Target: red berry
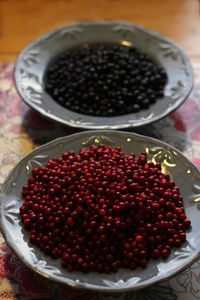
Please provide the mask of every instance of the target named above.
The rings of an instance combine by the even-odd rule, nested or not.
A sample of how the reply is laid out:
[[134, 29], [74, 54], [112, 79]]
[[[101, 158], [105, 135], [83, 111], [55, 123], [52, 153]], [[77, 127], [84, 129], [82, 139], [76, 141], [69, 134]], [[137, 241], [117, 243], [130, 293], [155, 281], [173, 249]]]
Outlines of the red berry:
[[151, 258], [158, 259], [160, 256], [160, 251], [158, 249], [154, 249], [152, 252], [151, 256], [153, 257]]
[[185, 227], [185, 228], [189, 228], [191, 224], [191, 221], [187, 219], [184, 219], [183, 224]]
[[168, 251], [165, 249], [163, 251], [162, 249], [161, 255], [163, 258], [167, 258], [169, 255]]
[[136, 239], [135, 237], [137, 243], [141, 243], [143, 241], [143, 237], [139, 235], [137, 237], [136, 235]]
[[143, 267], [146, 267], [147, 263], [148, 263], [147, 260], [147, 259], [143, 258], [145, 259], [140, 260], [140, 263], [139, 263], [141, 267], [145, 268]]
[[183, 206], [183, 200], [179, 190], [166, 174], [162, 174], [160, 165], [146, 162], [147, 158], [144, 151], [137, 160], [134, 154], [125, 155], [118, 146], [114, 149], [103, 145], [96, 146], [92, 145], [89, 149], [81, 149], [78, 155], [71, 151], [63, 153], [61, 157], [53, 158], [43, 167], [33, 170], [32, 176], [28, 181], [28, 185], [24, 186], [22, 192], [24, 202], [20, 209], [21, 219], [26, 229], [30, 231], [30, 242], [37, 245], [42, 251], [54, 258], [62, 257], [62, 266], [70, 272], [74, 270], [86, 272], [93, 271], [109, 273], [116, 270], [120, 267], [130, 268], [132, 270], [139, 266], [145, 267], [149, 259], [167, 258], [172, 247], [180, 247], [186, 239], [186, 229], [190, 227], [191, 222], [187, 219]]
[[179, 237], [182, 242], [185, 242], [186, 238], [186, 234], [183, 232], [181, 233], [180, 233]]

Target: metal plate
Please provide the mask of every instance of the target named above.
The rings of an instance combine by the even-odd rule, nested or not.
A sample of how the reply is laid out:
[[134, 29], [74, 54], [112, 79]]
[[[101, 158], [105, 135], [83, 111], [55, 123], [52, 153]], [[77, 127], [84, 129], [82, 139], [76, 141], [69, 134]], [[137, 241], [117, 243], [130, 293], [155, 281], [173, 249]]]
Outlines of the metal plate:
[[[189, 60], [183, 51], [171, 41], [159, 34], [128, 23], [98, 21], [94, 22], [79, 23], [63, 27], [47, 34], [38, 39], [23, 50], [16, 63], [14, 76], [17, 90], [24, 102], [43, 115], [51, 119], [70, 126], [91, 129], [116, 129], [132, 127], [137, 127], [157, 121], [176, 109], [180, 106], [189, 94], [193, 85], [193, 75], [191, 66]], [[164, 91], [164, 97], [158, 100], [147, 109], [144, 109], [137, 113], [133, 113], [114, 117], [94, 117], [81, 114], [68, 110], [54, 101], [44, 90], [44, 76], [47, 66], [52, 59], [67, 49], [87, 43], [109, 43], [132, 45], [137, 48], [162, 65], [166, 72], [168, 77], [168, 82]]]
[[[115, 292], [131, 290], [143, 288], [160, 281], [168, 278], [187, 267], [198, 258], [200, 251], [200, 205], [200, 174], [196, 167], [183, 156], [179, 151], [163, 142], [147, 137], [125, 132], [111, 131], [90, 131], [76, 134], [55, 140], [36, 149], [30, 153], [22, 160], [18, 164], [10, 174], [3, 185], [0, 197], [0, 220], [2, 232], [9, 246], [24, 263], [33, 270], [47, 278], [63, 283], [76, 288], [83, 288], [101, 291]], [[147, 268], [143, 269], [139, 268], [133, 271], [126, 269], [120, 269], [117, 273], [112, 273], [107, 275], [93, 272], [86, 274], [79, 272], [68, 273], [66, 270], [61, 268], [61, 259], [54, 260], [47, 256], [35, 246], [29, 243], [29, 233], [23, 229], [20, 219], [19, 209], [23, 202], [21, 194], [22, 186], [26, 184], [33, 168], [40, 166], [44, 166], [49, 159], [55, 156], [60, 156], [62, 152], [72, 150], [78, 152], [81, 147], [89, 147], [89, 145], [103, 143], [112, 147], [120, 146], [125, 153], [134, 152], [137, 156], [145, 149], [148, 156], [148, 160], [161, 163], [163, 171], [169, 174], [179, 187], [184, 200], [184, 205], [187, 216], [192, 222], [192, 227], [187, 234], [187, 240], [180, 248], [174, 249], [167, 260], [149, 261]]]

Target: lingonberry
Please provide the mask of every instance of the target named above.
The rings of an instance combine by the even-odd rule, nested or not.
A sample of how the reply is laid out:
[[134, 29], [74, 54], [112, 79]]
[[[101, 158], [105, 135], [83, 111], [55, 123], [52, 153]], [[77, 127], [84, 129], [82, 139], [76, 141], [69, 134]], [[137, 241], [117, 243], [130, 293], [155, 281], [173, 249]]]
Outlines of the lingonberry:
[[157, 259], [161, 257], [165, 259], [169, 256], [171, 248], [180, 246], [186, 239], [186, 229], [190, 227], [191, 222], [187, 219], [183, 205], [183, 200], [179, 190], [166, 174], [161, 174], [161, 165], [148, 162], [144, 151], [137, 160], [134, 154], [125, 155], [118, 146], [114, 149], [103, 145], [96, 146], [92, 145], [89, 149], [81, 149], [78, 155], [72, 151], [64, 152], [60, 158], [53, 158], [42, 168], [34, 169], [27, 185], [23, 187], [22, 194], [24, 198], [24, 202], [20, 209], [21, 219], [25, 228], [30, 232], [30, 242], [36, 245], [46, 254], [54, 258], [61, 257], [61, 265], [70, 272], [74, 270], [86, 272], [93, 271], [108, 273], [122, 267], [133, 269], [146, 266], [150, 258]]
[[169, 253], [167, 249], [163, 249], [161, 253], [162, 258], [167, 258], [169, 255]]

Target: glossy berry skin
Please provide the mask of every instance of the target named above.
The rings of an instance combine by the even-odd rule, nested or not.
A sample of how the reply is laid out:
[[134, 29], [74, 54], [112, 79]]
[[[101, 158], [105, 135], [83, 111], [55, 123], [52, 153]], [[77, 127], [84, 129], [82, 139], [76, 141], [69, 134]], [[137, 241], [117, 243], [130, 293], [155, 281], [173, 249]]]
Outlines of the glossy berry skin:
[[164, 70], [153, 61], [133, 47], [128, 47], [121, 45], [115, 45], [111, 44], [101, 45], [96, 44], [72, 49], [67, 51], [59, 56], [47, 68], [45, 83], [47, 93], [57, 102], [66, 108], [79, 113], [96, 116], [115, 116], [137, 112], [148, 107], [158, 99], [162, 97], [165, 85], [167, 82], [167, 76]]
[[53, 258], [61, 258], [61, 265], [70, 272], [75, 271], [87, 272], [92, 271], [109, 273], [114, 272], [123, 267], [133, 270], [138, 267], [145, 268], [150, 259], [167, 259], [172, 248], [180, 247], [186, 241], [186, 230], [190, 227], [191, 221], [187, 219], [183, 205], [183, 199], [178, 189], [167, 174], [162, 174], [160, 165], [151, 162], [147, 163], [146, 153], [142, 152], [137, 159], [133, 152], [126, 156], [119, 147], [113, 149], [101, 144], [97, 146], [91, 145], [89, 149], [82, 148], [77, 155], [74, 151], [64, 152], [61, 157], [50, 159], [43, 168], [33, 169], [27, 185], [23, 187], [22, 194], [24, 198], [24, 202], [20, 209], [21, 219], [26, 230], [30, 231], [30, 242], [38, 247]]

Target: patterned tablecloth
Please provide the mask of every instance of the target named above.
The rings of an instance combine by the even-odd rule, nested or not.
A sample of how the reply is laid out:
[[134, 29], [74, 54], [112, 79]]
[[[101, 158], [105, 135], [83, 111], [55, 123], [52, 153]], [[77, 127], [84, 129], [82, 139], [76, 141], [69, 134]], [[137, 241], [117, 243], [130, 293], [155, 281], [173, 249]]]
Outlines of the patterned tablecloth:
[[[144, 290], [119, 294], [105, 294], [93, 293], [86, 291], [79, 291], [48, 281], [31, 271], [21, 263], [11, 250], [7, 247], [1, 233], [0, 236], [0, 299], [26, 299], [33, 300], [40, 299], [44, 300], [51, 299], [62, 300], [66, 299], [75, 300], [158, 300], [195, 300], [200, 299], [200, 260], [190, 267], [170, 280], [150, 287]], [[37, 145], [45, 143], [55, 138], [76, 132], [77, 129], [63, 127], [55, 124], [43, 118], [24, 104], [17, 95], [12, 78], [13, 76], [13, 64], [0, 64], [0, 185], [4, 181], [5, 177], [8, 173], [20, 159]], [[144, 127], [136, 132], [155, 137], [171, 144], [180, 150], [195, 164], [200, 168], [200, 64], [194, 64], [195, 82], [195, 87], [191, 95], [181, 107], [174, 113], [162, 120], [150, 126]]]

